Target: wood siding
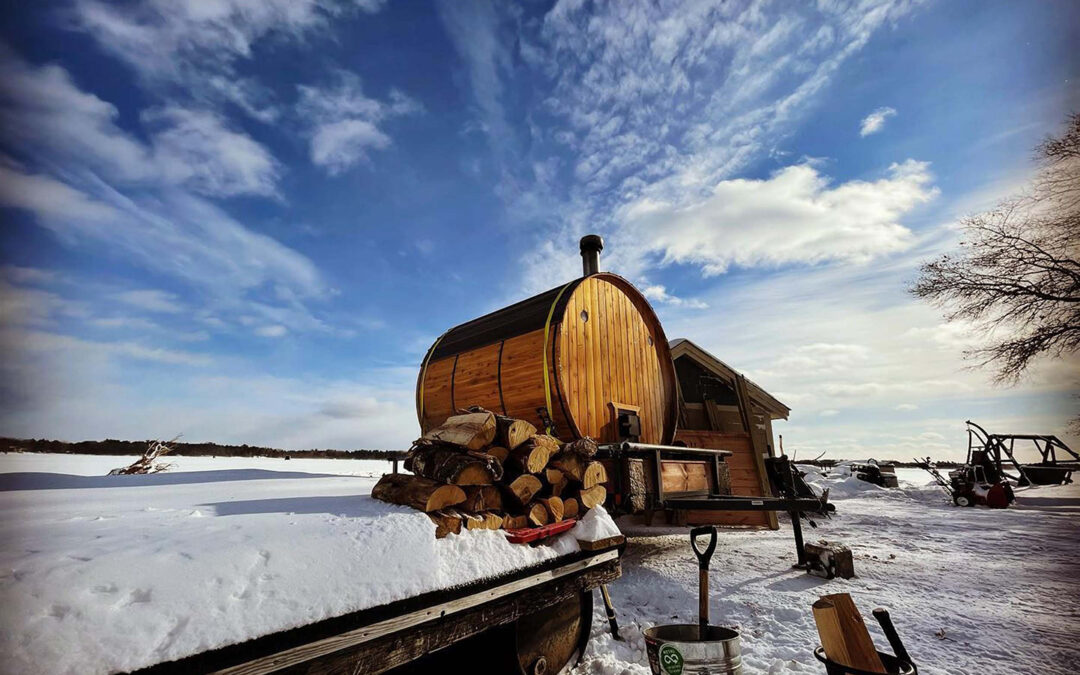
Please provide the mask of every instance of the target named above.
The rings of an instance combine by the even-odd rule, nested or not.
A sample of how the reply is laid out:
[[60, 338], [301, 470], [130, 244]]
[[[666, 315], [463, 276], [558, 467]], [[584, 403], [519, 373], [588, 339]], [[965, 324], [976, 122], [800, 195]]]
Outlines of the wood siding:
[[[690, 447], [729, 450], [734, 454], [726, 458], [730, 473], [732, 494], [738, 496], [762, 496], [767, 494], [767, 490], [763, 487], [768, 478], [760, 474], [756, 464], [749, 435], [744, 433], [728, 434], [699, 430], [679, 430], [676, 438]], [[715, 524], [760, 526], [769, 527], [773, 526], [767, 512], [687, 511], [686, 516], [686, 524]]]

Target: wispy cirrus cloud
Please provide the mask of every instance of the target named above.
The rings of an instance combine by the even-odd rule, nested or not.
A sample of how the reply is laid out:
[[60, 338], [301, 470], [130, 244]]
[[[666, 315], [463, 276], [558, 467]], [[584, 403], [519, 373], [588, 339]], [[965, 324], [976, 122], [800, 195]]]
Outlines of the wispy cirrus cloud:
[[859, 133], [862, 138], [878, 132], [883, 129], [887, 119], [896, 115], [897, 111], [891, 107], [882, 107], [875, 110], [861, 120]]
[[371, 151], [384, 149], [391, 144], [391, 137], [378, 127], [380, 123], [390, 118], [419, 113], [423, 109], [420, 104], [397, 90], [391, 91], [386, 102], [371, 98], [363, 93], [360, 78], [351, 72], [341, 70], [335, 73], [335, 83], [326, 86], [300, 85], [297, 112], [309, 128], [311, 161], [334, 175], [366, 159]]

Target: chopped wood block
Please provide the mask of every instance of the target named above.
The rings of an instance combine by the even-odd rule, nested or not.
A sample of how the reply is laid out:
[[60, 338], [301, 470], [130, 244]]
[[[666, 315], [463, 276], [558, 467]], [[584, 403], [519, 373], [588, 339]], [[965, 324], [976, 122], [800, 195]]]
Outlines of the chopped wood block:
[[497, 415], [496, 420], [496, 433], [495, 440], [498, 445], [503, 446], [511, 450], [516, 448], [538, 433], [536, 427], [528, 421]]
[[529, 522], [533, 525], [538, 527], [548, 524], [550, 516], [547, 509], [543, 504], [534, 502], [526, 508], [526, 515]]
[[501, 515], [491, 512], [486, 512], [478, 514], [463, 514], [465, 528], [469, 530], [498, 529], [502, 526], [503, 518]]
[[522, 474], [504, 486], [506, 491], [519, 505], [527, 505], [532, 499], [542, 489], [542, 484], [538, 477], [529, 474]]
[[462, 526], [462, 517], [458, 514], [451, 511], [442, 510], [426, 514], [436, 526], [436, 538], [439, 539], [444, 537], [449, 534], [460, 534]]
[[568, 478], [580, 482], [584, 480], [587, 464], [587, 460], [583, 459], [581, 455], [567, 452], [561, 452], [551, 458], [550, 463], [552, 467], [560, 470]]
[[496, 423], [495, 416], [492, 412], [483, 411], [451, 416], [441, 425], [424, 434], [423, 438], [430, 441], [436, 441], [459, 446], [468, 450], [479, 450], [492, 443], [496, 432]]
[[565, 480], [564, 474], [559, 469], [549, 468], [544, 471], [543, 475], [548, 485], [557, 485]]
[[855, 577], [852, 552], [848, 547], [842, 544], [821, 540], [817, 543], [805, 543], [804, 549], [810, 565], [807, 573], [829, 579], [837, 577], [848, 579]]
[[550, 522], [559, 522], [563, 520], [564, 512], [564, 508], [563, 501], [558, 497], [537, 498], [537, 502], [543, 504], [547, 511], [550, 517]]
[[385, 502], [408, 506], [426, 512], [435, 511], [464, 502], [466, 495], [462, 489], [453, 485], [446, 485], [424, 477], [405, 474], [385, 474], [372, 489], [371, 496]]
[[501, 463], [505, 463], [506, 460], [509, 454], [509, 450], [505, 447], [499, 446], [493, 446], [488, 448], [485, 453], [497, 459]]
[[544, 472], [552, 453], [551, 445], [543, 442], [533, 442], [543, 436], [534, 436], [524, 442], [515, 449], [510, 451], [507, 463], [525, 473], [538, 474]]
[[859, 612], [849, 594], [844, 593], [823, 596], [813, 604], [812, 609], [822, 645], [828, 658], [842, 665], [870, 672], [886, 673], [869, 633]]
[[503, 517], [502, 529], [510, 530], [527, 528], [529, 526], [528, 515], [514, 515], [508, 514]]
[[486, 454], [477, 452], [465, 452], [454, 446], [422, 440], [417, 441], [409, 452], [404, 463], [405, 469], [419, 475], [444, 483], [460, 485], [490, 485], [502, 477], [502, 466], [496, 459]]
[[598, 449], [597, 443], [592, 438], [584, 437], [563, 445], [562, 451], [576, 454], [586, 459], [592, 457], [597, 453]]
[[500, 512], [503, 508], [501, 491], [494, 485], [464, 486], [466, 498], [459, 506], [461, 510], [472, 513], [491, 510]]
[[588, 463], [585, 469], [583, 477], [581, 482], [585, 488], [590, 488], [607, 482], [608, 479], [605, 467], [602, 463], [594, 461]]
[[577, 518], [579, 514], [579, 504], [576, 498], [568, 498], [563, 500], [564, 518], [568, 519]]
[[621, 535], [611, 537], [595, 541], [578, 540], [580, 549], [587, 551], [596, 551], [620, 545], [625, 542], [625, 536]]
[[593, 487], [584, 489], [579, 492], [578, 496], [581, 506], [590, 509], [603, 504], [606, 498], [606, 488], [602, 485], [597, 485]]

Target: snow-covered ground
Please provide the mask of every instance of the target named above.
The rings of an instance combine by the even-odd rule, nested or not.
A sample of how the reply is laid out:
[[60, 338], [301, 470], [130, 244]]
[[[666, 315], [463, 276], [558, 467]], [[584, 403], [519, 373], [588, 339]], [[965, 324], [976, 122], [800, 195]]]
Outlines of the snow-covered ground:
[[[108, 470], [128, 464], [135, 458], [0, 453], [0, 660], [9, 673], [94, 672], [133, 668], [510, 569], [577, 548], [571, 538], [554, 549], [511, 546], [496, 532], [473, 532], [435, 542], [432, 525], [420, 514], [366, 498], [387, 461], [238, 458], [167, 458], [176, 465], [163, 475], [104, 477]], [[823, 673], [811, 653], [818, 640], [809, 606], [822, 593], [851, 592], [866, 616], [874, 606], [887, 606], [921, 673], [1075, 673], [1080, 662], [1080, 488], [1074, 486], [1018, 491], [1019, 505], [1005, 511], [954, 507], [922, 471], [899, 469], [901, 489], [888, 490], [839, 476], [814, 480], [830, 487], [839, 512], [805, 531], [808, 541], [823, 538], [847, 543], [855, 552], [856, 579], [826, 581], [789, 568], [795, 557], [789, 523], [774, 531], [722, 530], [710, 577], [713, 623], [740, 626], [746, 673]], [[624, 518], [619, 524], [630, 537], [621, 578], [610, 586], [626, 642], [611, 641], [601, 603], [597, 603], [592, 640], [579, 673], [647, 673], [642, 629], [655, 623], [696, 622], [697, 567], [684, 528], [646, 528]], [[883, 636], [872, 627], [880, 646], [887, 649]]]
[[99, 673], [138, 668], [422, 593], [493, 576], [580, 549], [572, 532], [546, 546], [509, 545], [501, 532], [470, 532], [436, 541], [434, 524], [422, 513], [372, 500], [369, 491], [390, 463], [380, 461], [223, 458], [170, 458], [175, 465], [169, 472], [140, 476], [105, 476], [110, 469], [130, 464], [135, 458], [3, 453], [0, 457], [0, 658], [3, 673]]
[[[854, 550], [856, 579], [827, 581], [790, 568], [795, 558], [789, 521], [781, 515], [781, 531], [722, 530], [710, 571], [711, 622], [739, 627], [745, 667], [748, 673], [824, 673], [811, 651], [819, 644], [810, 606], [821, 594], [850, 592], [871, 626], [880, 649], [892, 651], [869, 613], [875, 607], [886, 606], [922, 675], [978, 675], [995, 673], [1066, 674], [1080, 673], [1080, 485], [1018, 490], [1018, 505], [1006, 510], [955, 507], [922, 469], [897, 469], [900, 489], [884, 489], [848, 477], [816, 478], [814, 482], [829, 487], [838, 512], [830, 519], [816, 519], [818, 528], [803, 527], [807, 541], [823, 539], [845, 543]], [[618, 523], [630, 537], [621, 578], [610, 587], [626, 642], [613, 642], [601, 606], [596, 609], [588, 655], [577, 673], [648, 674], [642, 628], [659, 623], [694, 623], [697, 610], [697, 566], [685, 529], [644, 528], [624, 518]]]

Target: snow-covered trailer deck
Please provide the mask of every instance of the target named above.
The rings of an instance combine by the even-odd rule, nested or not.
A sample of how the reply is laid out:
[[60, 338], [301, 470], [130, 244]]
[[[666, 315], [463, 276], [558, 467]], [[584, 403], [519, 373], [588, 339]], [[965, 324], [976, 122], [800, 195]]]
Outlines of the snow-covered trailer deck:
[[[137, 671], [142, 675], [158, 675], [200, 672], [239, 675], [259, 675], [267, 673], [379, 673], [411, 663], [487, 631], [498, 631], [478, 656], [490, 672], [523, 673], [558, 672], [576, 654], [583, 654], [590, 634], [593, 590], [620, 577], [619, 558], [623, 543], [594, 551], [581, 551], [495, 578], [482, 580], [453, 589], [430, 592], [303, 627], [274, 634]], [[423, 665], [413, 664], [416, 673]]]

